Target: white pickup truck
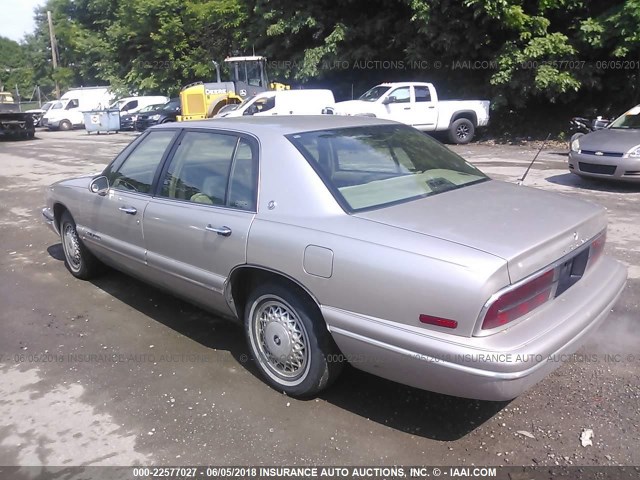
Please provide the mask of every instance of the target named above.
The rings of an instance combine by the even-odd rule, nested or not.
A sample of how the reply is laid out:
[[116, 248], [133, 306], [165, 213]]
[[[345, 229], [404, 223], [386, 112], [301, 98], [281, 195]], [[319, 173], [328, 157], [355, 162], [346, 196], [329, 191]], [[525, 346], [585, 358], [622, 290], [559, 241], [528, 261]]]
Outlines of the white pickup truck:
[[338, 102], [335, 107], [335, 113], [345, 115], [366, 115], [393, 120], [410, 125], [419, 130], [427, 132], [438, 131], [448, 131], [449, 140], [453, 143], [462, 144], [470, 142], [473, 138], [477, 127], [482, 127], [488, 125], [490, 101], [477, 100], [463, 100], [439, 101], [435, 87], [431, 83], [415, 82], [403, 82], [399, 83], [384, 83], [370, 89], [357, 100]]

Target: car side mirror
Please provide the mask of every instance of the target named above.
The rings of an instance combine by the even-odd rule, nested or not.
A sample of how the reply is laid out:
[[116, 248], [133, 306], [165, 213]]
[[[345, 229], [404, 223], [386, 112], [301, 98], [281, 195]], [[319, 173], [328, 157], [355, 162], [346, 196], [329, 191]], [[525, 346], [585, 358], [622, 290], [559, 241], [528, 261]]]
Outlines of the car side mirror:
[[395, 96], [389, 96], [384, 99], [382, 103], [385, 105], [393, 103], [396, 103], [397, 100]]
[[322, 115], [323, 114], [326, 114], [331, 115], [335, 114], [335, 109], [331, 107], [326, 107], [321, 110]]
[[105, 196], [109, 190], [109, 179], [105, 176], [99, 176], [94, 178], [89, 185], [89, 190], [93, 193], [95, 193], [101, 196]]

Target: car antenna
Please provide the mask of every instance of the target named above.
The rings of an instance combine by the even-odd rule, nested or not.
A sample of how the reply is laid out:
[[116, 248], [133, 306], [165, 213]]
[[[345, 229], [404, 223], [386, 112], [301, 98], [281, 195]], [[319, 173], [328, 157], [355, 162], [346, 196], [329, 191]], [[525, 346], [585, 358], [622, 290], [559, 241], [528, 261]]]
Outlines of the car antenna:
[[517, 184], [519, 185], [523, 185], [525, 179], [534, 163], [545, 146], [551, 135], [551, 133], [549, 133], [543, 143], [526, 170], [522, 178], [518, 179]]

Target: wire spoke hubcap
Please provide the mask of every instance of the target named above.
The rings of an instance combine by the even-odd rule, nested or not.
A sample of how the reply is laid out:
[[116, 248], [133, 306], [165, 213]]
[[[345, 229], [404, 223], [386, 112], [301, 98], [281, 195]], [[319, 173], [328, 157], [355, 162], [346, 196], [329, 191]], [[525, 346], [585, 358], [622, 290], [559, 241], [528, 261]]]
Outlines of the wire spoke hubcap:
[[75, 229], [71, 224], [67, 224], [64, 228], [63, 239], [63, 245], [67, 260], [71, 268], [75, 271], [80, 269], [81, 265], [81, 255], [78, 235]]
[[305, 330], [301, 322], [293, 310], [285, 304], [278, 301], [267, 301], [258, 308], [254, 315], [255, 331], [259, 350], [269, 368], [279, 376], [288, 379], [293, 379], [304, 373], [308, 362], [308, 344]]

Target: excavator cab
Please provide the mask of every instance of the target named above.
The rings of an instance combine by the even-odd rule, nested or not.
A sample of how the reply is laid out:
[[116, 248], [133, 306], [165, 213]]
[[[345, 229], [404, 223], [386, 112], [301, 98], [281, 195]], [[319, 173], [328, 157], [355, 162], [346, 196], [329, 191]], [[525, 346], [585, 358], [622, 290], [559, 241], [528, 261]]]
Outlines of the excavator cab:
[[182, 115], [177, 117], [177, 121], [195, 120], [211, 118], [217, 114], [224, 106], [232, 104], [239, 104], [247, 98], [268, 90], [280, 90], [289, 89], [289, 86], [277, 83], [269, 83], [266, 70], [266, 58], [261, 56], [243, 56], [239, 57], [228, 57], [224, 61], [230, 73], [230, 81], [224, 82], [220, 81], [220, 73], [218, 64], [214, 62], [217, 73], [217, 82], [206, 83], [198, 82], [188, 85], [181, 90], [180, 95]]
[[249, 57], [229, 57], [224, 60], [231, 74], [231, 80], [235, 86], [235, 93], [243, 99], [268, 90], [268, 80], [265, 67], [266, 63], [266, 58], [261, 56], [253, 56]]

